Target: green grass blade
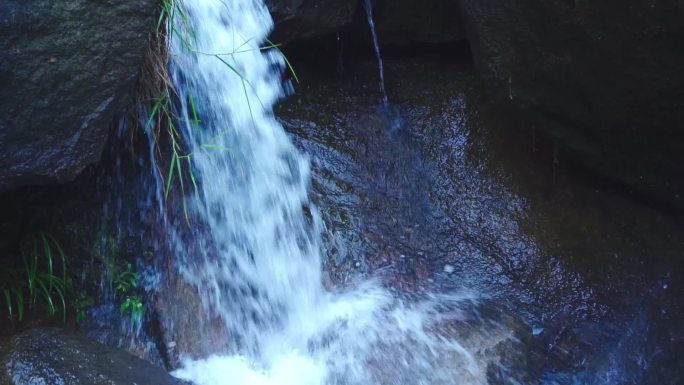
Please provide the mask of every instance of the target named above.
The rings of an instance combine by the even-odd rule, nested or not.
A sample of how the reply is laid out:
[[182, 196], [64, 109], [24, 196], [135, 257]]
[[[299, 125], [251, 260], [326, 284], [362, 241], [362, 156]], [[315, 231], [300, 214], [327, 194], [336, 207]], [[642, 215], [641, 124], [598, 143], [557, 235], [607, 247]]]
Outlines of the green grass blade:
[[178, 154], [174, 151], [168, 173], [164, 192], [165, 198], [167, 198], [170, 190], [171, 183], [173, 179], [174, 175], [174, 164], [176, 160], [177, 155]]
[[[44, 234], [41, 234], [41, 239], [43, 244], [44, 256], [46, 258], [48, 269], [48, 273], [51, 277], [53, 274], [53, 266], [52, 249], [48, 240]], [[50, 285], [51, 287], [51, 283], [50, 281]]]
[[185, 31], [184, 32], [189, 35], [193, 42], [193, 45], [196, 45], [197, 40], [194, 28], [192, 28], [192, 25], [187, 15], [179, 3], [180, 2], [175, 1], [174, 4], [178, 14], [181, 20], [181, 24]]
[[272, 42], [268, 39], [265, 40], [270, 44], [271, 48], [273, 48], [277, 50], [282, 56], [285, 62], [288, 69], [297, 83], [299, 83], [299, 79], [293, 67], [287, 57], [282, 51], [279, 47], [279, 45], [277, 45]]
[[192, 182], [195, 193], [195, 195], [199, 195], [198, 188], [194, 174], [192, 164], [190, 158], [187, 159], [188, 165], [188, 169], [191, 181]]
[[15, 301], [17, 304], [17, 309], [18, 313], [19, 321], [22, 321], [24, 317], [24, 299], [23, 294], [21, 290], [15, 287], [14, 292], [15, 297]]
[[5, 299], [9, 315], [9, 318], [12, 319], [13, 317], [12, 297], [12, 293], [11, 293], [10, 289], [4, 289], [3, 292]]
[[165, 11], [163, 7], [161, 13], [160, 11], [160, 16], [159, 16], [156, 28], [158, 30], [160, 30], [161, 26], [162, 23], [165, 17]]
[[240, 49], [246, 45], [248, 45], [253, 39], [253, 37], [249, 37], [251, 38], [247, 39], [230, 54], [242, 52], [248, 52], [246, 51], [240, 51]]
[[246, 81], [246, 79], [238, 69], [234, 66], [229, 63], [218, 55], [212, 55], [214, 56], [235, 73], [244, 81]]
[[157, 113], [160, 109], [164, 110], [164, 106], [168, 97], [168, 90], [165, 90], [159, 98], [157, 98], [148, 117], [145, 127], [146, 133], [156, 120], [155, 117]]
[[[24, 257], [24, 261], [25, 267], [24, 271], [26, 275], [27, 284], [29, 291], [29, 302], [34, 304], [35, 300], [35, 278], [36, 274], [35, 267], [35, 263], [31, 264], [28, 262], [26, 257]], [[37, 259], [38, 249], [37, 242], [34, 241], [34, 251], [32, 256], [34, 257], [33, 261]]]
[[[246, 98], [250, 112], [251, 117], [254, 124], [254, 117], [249, 98], [247, 95], [247, 92], [245, 84], [249, 85], [252, 90], [255, 90], [255, 88], [237, 68], [229, 63], [218, 55], [212, 55], [219, 60], [225, 65], [232, 71], [239, 76], [243, 84], [243, 88], [245, 92]], [[257, 99], [262, 106], [262, 108], [264, 107], [262, 102], [257, 95]]]
[[189, 103], [193, 117], [194, 124], [199, 128], [199, 120], [196, 105], [191, 93], [188, 93]]
[[253, 125], [256, 127], [256, 123], [254, 117], [247, 89], [246, 87], [244, 77], [242, 80], [241, 78], [243, 89], [250, 114], [250, 116], [252, 120]]
[[190, 224], [189, 217], [187, 207], [185, 199], [185, 194], [183, 176], [181, 164], [180, 160], [178, 156], [175, 157], [176, 161], [176, 167], [180, 184], [181, 190], [181, 196], [183, 197], [182, 202], [184, 214], [186, 221], [186, 223]]
[[64, 292], [64, 288], [61, 284], [57, 284], [61, 282], [55, 282], [56, 284], [52, 286], [54, 290], [57, 294], [57, 296], [61, 303], [61, 307], [63, 316], [63, 321], [66, 322], [66, 313], [67, 315], [66, 306], [66, 302]]
[[41, 278], [39, 277], [36, 281], [36, 285], [38, 289], [39, 294], [40, 294], [48, 305], [49, 309], [49, 313], [50, 315], [54, 315], [56, 311], [54, 305], [51, 294], [47, 287]]

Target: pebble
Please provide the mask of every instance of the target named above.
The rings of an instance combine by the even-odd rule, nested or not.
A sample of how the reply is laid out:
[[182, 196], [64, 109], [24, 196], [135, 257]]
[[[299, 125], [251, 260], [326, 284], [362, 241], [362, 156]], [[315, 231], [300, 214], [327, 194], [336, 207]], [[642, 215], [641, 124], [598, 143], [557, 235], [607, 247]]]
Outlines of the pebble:
[[446, 264], [444, 267], [444, 272], [450, 274], [454, 272], [455, 270], [454, 266], [450, 265], [451, 264]]

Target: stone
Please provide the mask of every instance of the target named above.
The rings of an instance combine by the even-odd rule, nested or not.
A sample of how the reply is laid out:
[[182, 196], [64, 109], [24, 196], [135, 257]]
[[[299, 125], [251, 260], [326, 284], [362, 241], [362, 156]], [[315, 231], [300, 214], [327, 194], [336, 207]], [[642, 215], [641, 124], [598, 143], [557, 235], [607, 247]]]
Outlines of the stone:
[[[458, 4], [452, 0], [427, 0], [419, 2], [408, 0], [372, 0], [374, 17], [376, 23], [381, 45], [402, 47], [422, 45], [432, 45], [453, 43], [464, 39], [465, 35], [460, 18]], [[351, 46], [363, 46], [371, 44], [365, 10], [361, 0], [266, 0], [275, 21], [275, 28], [272, 39], [280, 44], [303, 39], [329, 36], [338, 32], [352, 40]], [[348, 29], [353, 30], [350, 36]]]
[[282, 43], [294, 40], [315, 37], [333, 33], [339, 28], [351, 23], [353, 17], [358, 5], [358, 0], [265, 0], [272, 14], [275, 24], [275, 30], [271, 39], [275, 42]]
[[684, 160], [684, 79], [684, 22], [684, 6], [681, 1], [667, 0], [656, 2], [626, 1], [460, 0], [461, 12], [477, 70], [492, 93], [522, 111], [529, 119], [533, 128], [545, 134], [557, 143], [561, 162], [569, 161], [583, 166], [637, 192], [681, 208], [683, 203], [675, 196], [681, 195], [684, 185], [681, 171]]
[[465, 39], [465, 32], [462, 25], [457, 2], [452, 0], [429, 0], [419, 1], [375, 0], [374, 15], [377, 20], [378, 33], [382, 44], [392, 46], [409, 46], [447, 44], [454, 43]]
[[186, 383], [174, 378], [161, 368], [157, 367], [122, 350], [108, 347], [79, 334], [70, 333], [56, 328], [40, 328], [30, 330], [15, 336], [4, 346], [0, 350], [0, 385], [49, 384], [76, 385], [80, 384], [87, 385], [105, 384], [110, 385], [152, 384], [157, 385], [178, 385]]
[[149, 32], [154, 28], [157, 2], [153, 0], [111, 0], [103, 3], [85, 0], [7, 0], [0, 3], [0, 85], [0, 192], [20, 186], [72, 181], [85, 167], [99, 161], [114, 116], [132, 103], [140, 67], [146, 49]]

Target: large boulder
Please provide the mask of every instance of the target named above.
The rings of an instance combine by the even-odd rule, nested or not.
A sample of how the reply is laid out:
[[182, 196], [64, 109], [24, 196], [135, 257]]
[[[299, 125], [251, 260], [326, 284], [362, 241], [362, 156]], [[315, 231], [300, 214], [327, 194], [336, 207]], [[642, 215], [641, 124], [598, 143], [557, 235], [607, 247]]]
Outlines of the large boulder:
[[122, 350], [108, 347], [78, 334], [71, 334], [52, 327], [42, 329], [33, 329], [16, 336], [0, 349], [0, 385], [51, 384], [78, 385], [94, 385], [98, 384], [117, 385], [146, 384], [153, 385], [179, 385], [184, 383], [172, 377], [164, 370], [153, 365]]
[[350, 23], [359, 4], [358, 0], [266, 0], [275, 22], [274, 40], [280, 43], [299, 39], [315, 37], [332, 33], [337, 29]]
[[397, 0], [374, 0], [374, 17], [376, 18], [378, 34], [383, 45], [398, 46], [410, 46], [448, 44], [466, 39], [462, 24], [457, 1], [450, 0], [401, 1]]
[[487, 85], [500, 97], [528, 111], [538, 129], [554, 138], [562, 151], [578, 162], [636, 190], [658, 198], [662, 201], [682, 207], [680, 197], [684, 183], [684, 72], [684, 3], [678, 0], [648, 1], [627, 0], [595, 1], [573, 0], [460, 0], [461, 12], [477, 68]]
[[72, 180], [86, 166], [99, 160], [113, 116], [131, 102], [145, 49], [148, 34], [154, 26], [157, 0], [112, 0], [105, 2], [82, 0], [5, 0], [0, 3], [0, 153], [0, 191], [19, 186]]
[[[409, 0], [372, 0], [374, 17], [381, 45], [398, 46], [413, 46], [425, 44], [430, 45], [452, 43], [465, 38], [459, 14], [458, 3], [452, 0], [427, 0], [420, 2]], [[352, 45], [371, 45], [363, 0], [265, 0], [275, 20], [274, 40], [280, 43], [331, 35], [351, 27], [354, 33], [351, 35]]]

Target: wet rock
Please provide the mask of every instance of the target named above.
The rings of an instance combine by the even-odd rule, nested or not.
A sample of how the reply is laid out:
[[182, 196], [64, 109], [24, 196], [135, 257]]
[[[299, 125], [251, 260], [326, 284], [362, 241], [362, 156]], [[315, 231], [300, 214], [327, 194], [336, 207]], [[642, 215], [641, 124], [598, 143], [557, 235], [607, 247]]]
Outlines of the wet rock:
[[158, 332], [165, 346], [166, 365], [173, 369], [180, 367], [182, 357], [198, 359], [225, 352], [234, 340], [229, 336], [224, 323], [220, 316], [209, 311], [203, 306], [201, 295], [196, 287], [186, 282], [178, 275], [171, 275], [166, 277], [162, 283], [163, 287], [157, 294], [153, 305], [158, 318]]
[[285, 42], [297, 39], [308, 38], [328, 34], [351, 22], [358, 3], [358, 0], [267, 0], [266, 2], [274, 18], [276, 24], [273, 39], [278, 42]]
[[684, 44], [684, 8], [680, 1], [668, 0], [658, 2], [622, 1], [552, 1], [460, 0], [461, 12], [478, 71], [485, 82], [500, 98], [523, 108], [531, 115], [534, 127], [554, 138], [560, 146], [561, 154], [636, 190], [681, 207], [680, 198], [684, 184], [681, 176], [681, 165], [683, 160], [684, 133], [681, 129], [684, 119], [684, 52], [681, 48]]
[[45, 0], [10, 0], [0, 3], [0, 34], [4, 37], [0, 43], [0, 172], [0, 191], [24, 185], [32, 185], [73, 180], [85, 167], [99, 160], [113, 116], [131, 102], [149, 31], [154, 27], [156, 1], [113, 0], [106, 3], [78, 0], [53, 1]]
[[66, 385], [89, 384], [129, 385], [134, 384], [178, 385], [184, 383], [172, 377], [163, 370], [124, 351], [107, 347], [81, 335], [69, 333], [53, 328], [31, 330], [16, 336], [0, 349], [0, 384], [5, 385], [36, 384], [62, 384]]
[[544, 352], [540, 344], [532, 339], [530, 328], [521, 318], [497, 304], [492, 302], [470, 303], [458, 309], [459, 318], [440, 325], [438, 329], [440, 333], [453, 337], [482, 364], [489, 384], [501, 385], [535, 383], [541, 374], [541, 370], [544, 364]]
[[[412, 46], [423, 44], [439, 44], [452, 43], [464, 39], [465, 35], [461, 22], [457, 3], [451, 0], [428, 0], [421, 2], [406, 0], [373, 0], [374, 17], [380, 38], [380, 44], [399, 47]], [[350, 28], [354, 31], [348, 37], [352, 46], [371, 44], [365, 13], [362, 0], [266, 0], [276, 23], [273, 39], [278, 42], [284, 42], [328, 35]]]
[[403, 46], [425, 44], [443, 44], [456, 42], [465, 38], [465, 34], [460, 18], [457, 2], [450, 0], [403, 1], [389, 0], [376, 1], [374, 14], [377, 18], [377, 28], [382, 45]]

